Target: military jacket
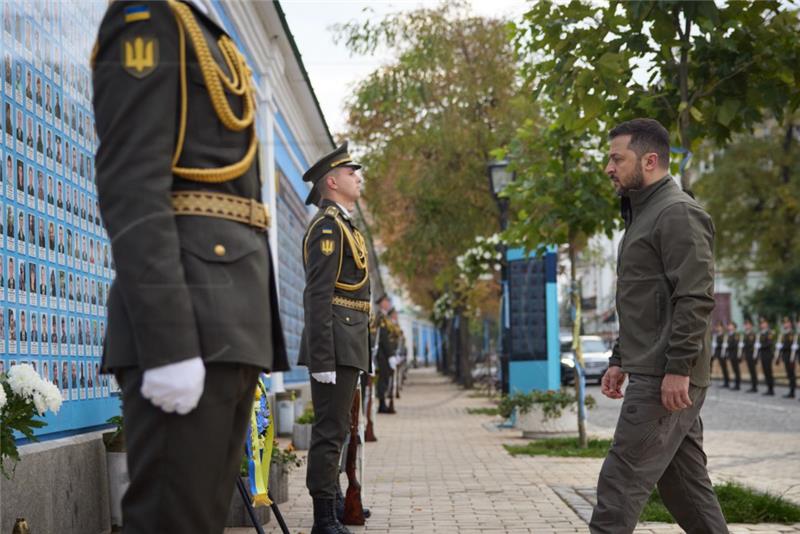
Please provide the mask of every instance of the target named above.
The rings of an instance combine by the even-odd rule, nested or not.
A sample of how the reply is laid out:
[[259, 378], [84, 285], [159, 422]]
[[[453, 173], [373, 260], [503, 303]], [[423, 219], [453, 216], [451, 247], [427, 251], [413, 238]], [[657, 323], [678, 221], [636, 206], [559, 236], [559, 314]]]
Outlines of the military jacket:
[[738, 347], [739, 333], [734, 333], [726, 336], [726, 344], [727, 342], [725, 358], [730, 359], [737, 359], [739, 352], [739, 345]]
[[[93, 100], [99, 144], [96, 158], [99, 205], [111, 241], [116, 277], [108, 296], [108, 329], [104, 344], [104, 370], [134, 365], [146, 369], [200, 356], [207, 362], [237, 362], [275, 371], [288, 370], [267, 233], [247, 224], [210, 216], [176, 215], [171, 200], [175, 191], [201, 191], [239, 196], [246, 202], [261, 201], [261, 183], [255, 150], [258, 143], [251, 120], [253, 101], [250, 73], [243, 58], [223, 29], [208, 17], [182, 1], [111, 2], [101, 24], [92, 58], [94, 95]], [[233, 94], [223, 78], [238, 77], [240, 94]]]
[[391, 320], [385, 314], [381, 313], [377, 321], [378, 328], [377, 329], [378, 342], [377, 363], [379, 370], [385, 370], [389, 368], [389, 358], [395, 354], [396, 350], [396, 337], [393, 333]]
[[720, 334], [715, 336], [714, 343], [714, 349], [713, 358], [719, 358], [724, 357], [727, 355], [723, 352], [723, 348], [725, 348], [725, 334]]
[[792, 351], [792, 347], [794, 340], [795, 335], [793, 331], [783, 333], [781, 337], [780, 346], [780, 353], [783, 357], [784, 354], [787, 357], [791, 355]]
[[771, 329], [764, 332], [760, 332], [758, 336], [756, 345], [758, 352], [758, 356], [771, 356], [774, 350], [774, 337]]
[[756, 339], [756, 332], [745, 333], [742, 334], [742, 355], [747, 357], [752, 358]]
[[345, 216], [334, 202], [324, 199], [318, 212], [312, 219], [306, 231], [303, 242], [303, 249], [306, 283], [303, 299], [305, 324], [302, 335], [298, 363], [307, 366], [312, 373], [335, 371], [336, 366], [349, 366], [371, 373], [371, 364], [369, 338], [369, 310], [358, 310], [335, 303], [338, 299], [369, 304], [371, 298], [366, 243], [350, 218]]

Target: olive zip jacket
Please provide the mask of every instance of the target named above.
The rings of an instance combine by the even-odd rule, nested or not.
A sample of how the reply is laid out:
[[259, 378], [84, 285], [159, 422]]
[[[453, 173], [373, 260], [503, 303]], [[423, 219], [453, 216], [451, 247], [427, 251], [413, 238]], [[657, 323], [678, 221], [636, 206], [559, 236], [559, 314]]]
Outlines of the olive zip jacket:
[[671, 374], [690, 376], [691, 384], [705, 388], [710, 384], [711, 338], [711, 316], [714, 306], [714, 268], [713, 251], [715, 231], [711, 217], [694, 199], [680, 189], [672, 177], [667, 176], [643, 189], [627, 193], [622, 199], [622, 209], [626, 230], [618, 252], [616, 301], [620, 330], [609, 364], [621, 366], [623, 372], [656, 376]]

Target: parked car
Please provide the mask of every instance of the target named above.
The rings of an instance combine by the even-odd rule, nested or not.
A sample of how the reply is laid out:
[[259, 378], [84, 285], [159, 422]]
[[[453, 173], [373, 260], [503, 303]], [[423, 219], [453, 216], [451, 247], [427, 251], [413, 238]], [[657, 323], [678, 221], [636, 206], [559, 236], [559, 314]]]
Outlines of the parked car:
[[[581, 342], [585, 367], [585, 376], [587, 381], [596, 380], [598, 384], [607, 370], [611, 351], [601, 337], [592, 335], [582, 335]], [[566, 336], [562, 335], [560, 339], [561, 349], [561, 379], [563, 386], [572, 383], [575, 375], [575, 357], [572, 345], [572, 336]]]

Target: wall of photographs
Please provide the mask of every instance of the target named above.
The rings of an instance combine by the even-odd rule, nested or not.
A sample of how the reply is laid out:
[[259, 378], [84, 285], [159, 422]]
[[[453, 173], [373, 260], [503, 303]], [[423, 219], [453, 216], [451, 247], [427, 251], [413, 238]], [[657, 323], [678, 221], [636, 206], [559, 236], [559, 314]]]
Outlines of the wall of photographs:
[[96, 33], [106, 6], [105, 0], [29, 0], [19, 1], [3, 0], [0, 48], [3, 60], [2, 79], [2, 120], [0, 230], [0, 372], [20, 363], [29, 363], [60, 388], [64, 402], [60, 414], [48, 416], [45, 434], [73, 431], [99, 425], [119, 410], [111, 377], [99, 373], [106, 319], [105, 301], [114, 275], [109, 243], [101, 223], [94, 183], [93, 156], [97, 142], [91, 110], [91, 74], [88, 62]]

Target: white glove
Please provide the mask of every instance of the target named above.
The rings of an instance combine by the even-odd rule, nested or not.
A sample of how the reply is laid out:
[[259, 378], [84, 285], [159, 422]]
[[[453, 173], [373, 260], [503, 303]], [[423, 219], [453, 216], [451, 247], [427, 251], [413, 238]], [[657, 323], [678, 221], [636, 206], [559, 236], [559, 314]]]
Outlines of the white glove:
[[311, 373], [311, 376], [317, 381], [321, 383], [330, 384], [336, 384], [336, 372], [334, 371], [332, 372], [327, 372]]
[[398, 358], [394, 356], [390, 356], [388, 360], [390, 368], [393, 370], [395, 370], [397, 366], [398, 362]]
[[204, 389], [205, 371], [204, 363], [200, 357], [190, 359], [146, 370], [143, 375], [142, 384], [140, 390], [143, 397], [150, 400], [153, 404], [168, 413], [176, 412], [181, 415], [188, 414], [196, 407], [202, 395]]

